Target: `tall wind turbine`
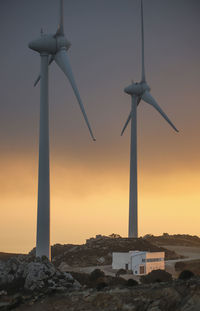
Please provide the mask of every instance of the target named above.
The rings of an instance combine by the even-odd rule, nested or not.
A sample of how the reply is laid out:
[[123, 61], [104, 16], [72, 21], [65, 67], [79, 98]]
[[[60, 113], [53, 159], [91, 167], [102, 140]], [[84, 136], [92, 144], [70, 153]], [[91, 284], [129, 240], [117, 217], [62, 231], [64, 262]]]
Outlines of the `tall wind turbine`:
[[141, 0], [141, 24], [142, 58], [142, 69], [141, 82], [137, 83], [132, 82], [132, 84], [125, 88], [124, 92], [130, 95], [132, 100], [131, 111], [121, 133], [122, 136], [126, 128], [131, 120], [131, 134], [130, 157], [130, 182], [129, 205], [129, 228], [128, 237], [138, 237], [138, 203], [137, 196], [138, 198], [137, 183], [137, 108], [141, 100], [153, 106], [170, 125], [176, 132], [178, 132], [177, 128], [173, 124], [161, 108], [157, 103], [155, 99], [151, 96], [150, 92], [150, 88], [146, 81], [145, 73], [144, 50], [144, 32], [143, 9], [143, 1]]
[[36, 252], [36, 256], [40, 257], [44, 255], [50, 259], [51, 259], [50, 246], [50, 191], [49, 168], [49, 119], [48, 96], [48, 67], [54, 60], [67, 77], [71, 85], [77, 99], [80, 108], [91, 136], [95, 142], [95, 139], [93, 134], [77, 87], [74, 78], [68, 58], [67, 51], [71, 45], [64, 35], [63, 8], [63, 0], [60, 0], [59, 24], [57, 31], [54, 35], [50, 34], [43, 34], [41, 31], [41, 37], [29, 43], [29, 48], [39, 53], [41, 57], [41, 67], [39, 76], [35, 82], [35, 87], [40, 80], [40, 121], [39, 144], [39, 165], [38, 188], [38, 198], [37, 221], [37, 231]]

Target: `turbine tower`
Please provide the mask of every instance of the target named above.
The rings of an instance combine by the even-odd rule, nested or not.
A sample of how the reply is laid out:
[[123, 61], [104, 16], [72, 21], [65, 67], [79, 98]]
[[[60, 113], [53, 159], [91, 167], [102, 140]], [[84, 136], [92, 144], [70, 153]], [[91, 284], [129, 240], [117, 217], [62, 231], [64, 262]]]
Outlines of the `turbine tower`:
[[137, 83], [132, 82], [132, 84], [125, 88], [123, 91], [131, 96], [131, 111], [121, 133], [121, 137], [130, 121], [131, 121], [131, 133], [130, 156], [130, 181], [129, 204], [129, 228], [128, 237], [138, 237], [138, 197], [137, 174], [137, 108], [141, 100], [149, 104], [155, 108], [161, 115], [171, 126], [176, 132], [178, 132], [177, 128], [173, 124], [161, 108], [157, 103], [155, 99], [151, 96], [150, 92], [150, 88], [146, 81], [145, 73], [144, 50], [144, 32], [143, 9], [143, 1], [141, 0], [141, 30], [142, 52], [142, 67], [141, 82]]
[[48, 95], [48, 67], [54, 60], [67, 77], [71, 85], [77, 99], [80, 108], [91, 136], [95, 142], [95, 139], [91, 128], [76, 84], [74, 78], [68, 58], [67, 51], [71, 45], [64, 35], [63, 8], [63, 0], [60, 0], [59, 23], [57, 31], [54, 35], [50, 34], [44, 34], [41, 30], [41, 37], [29, 43], [29, 48], [39, 53], [41, 57], [41, 63], [40, 74], [35, 82], [34, 87], [40, 80], [40, 119], [39, 142], [39, 163], [38, 186], [38, 197], [37, 220], [37, 231], [36, 252], [36, 256], [40, 257], [44, 255], [50, 259], [51, 259], [50, 246], [50, 190], [49, 167], [49, 118]]

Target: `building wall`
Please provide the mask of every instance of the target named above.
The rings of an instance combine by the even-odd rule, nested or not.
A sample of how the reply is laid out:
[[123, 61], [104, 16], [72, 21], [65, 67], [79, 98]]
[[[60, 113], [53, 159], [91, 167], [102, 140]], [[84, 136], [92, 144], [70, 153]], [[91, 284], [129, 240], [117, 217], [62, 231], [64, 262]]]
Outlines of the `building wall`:
[[[140, 275], [140, 267], [143, 266], [144, 268], [144, 275], [146, 272], [146, 266], [145, 268], [146, 263], [145, 260], [146, 256], [146, 252], [136, 252], [131, 254], [131, 266], [130, 268], [133, 272], [133, 274], [138, 275]], [[144, 259], [144, 263], [143, 261]]]
[[127, 253], [113, 253], [112, 256], [112, 268], [115, 269], [128, 269], [133, 271], [133, 274], [137, 275], [141, 275], [150, 273], [152, 270], [156, 270], [159, 269], [164, 270], [165, 268], [165, 264], [164, 259], [165, 253], [163, 252], [151, 252], [153, 253], [145, 252], [135, 251], [131, 251]]
[[130, 253], [112, 253], [112, 269], [125, 269], [127, 268], [126, 265], [130, 266]]
[[165, 263], [164, 259], [165, 253], [163, 252], [158, 252], [156, 253], [146, 253], [146, 274], [150, 273], [153, 270], [159, 270], [157, 269], [164, 270], [165, 268]]

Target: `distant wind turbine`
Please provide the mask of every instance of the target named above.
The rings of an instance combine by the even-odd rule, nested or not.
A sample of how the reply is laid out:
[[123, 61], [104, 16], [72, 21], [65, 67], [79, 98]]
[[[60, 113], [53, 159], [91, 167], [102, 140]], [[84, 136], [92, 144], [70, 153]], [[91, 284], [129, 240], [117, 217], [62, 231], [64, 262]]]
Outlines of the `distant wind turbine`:
[[38, 188], [38, 199], [37, 222], [36, 256], [40, 257], [44, 255], [51, 259], [50, 246], [50, 191], [49, 168], [49, 119], [48, 96], [48, 67], [54, 60], [67, 77], [71, 85], [76, 97], [82, 113], [91, 136], [95, 142], [95, 139], [86, 114], [78, 89], [75, 82], [68, 58], [67, 51], [71, 45], [64, 35], [63, 8], [63, 0], [60, 0], [60, 14], [59, 23], [57, 31], [54, 35], [50, 34], [44, 34], [41, 30], [41, 37], [29, 43], [29, 48], [39, 53], [41, 57], [41, 68], [39, 76], [35, 82], [34, 87], [40, 80], [40, 122], [39, 145], [39, 165]]
[[137, 108], [141, 100], [149, 104], [155, 108], [161, 115], [171, 126], [176, 132], [178, 132], [177, 128], [173, 124], [161, 108], [157, 103], [150, 93], [150, 88], [146, 82], [145, 72], [144, 51], [144, 32], [143, 9], [143, 1], [141, 0], [141, 28], [142, 50], [142, 75], [140, 83], [134, 83], [132, 80], [132, 84], [125, 88], [124, 92], [131, 95], [132, 100], [131, 111], [121, 133], [122, 136], [126, 128], [131, 120], [131, 135], [130, 158], [130, 182], [129, 205], [129, 228], [128, 237], [138, 237], [138, 203], [137, 196], [138, 198], [137, 187]]

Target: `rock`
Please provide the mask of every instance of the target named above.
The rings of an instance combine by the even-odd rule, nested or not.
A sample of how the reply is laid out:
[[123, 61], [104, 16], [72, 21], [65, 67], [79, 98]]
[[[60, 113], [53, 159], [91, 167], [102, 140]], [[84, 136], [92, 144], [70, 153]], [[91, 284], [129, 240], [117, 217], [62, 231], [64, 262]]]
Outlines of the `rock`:
[[69, 271], [67, 270], [71, 267], [65, 262], [61, 262], [61, 263], [58, 268], [60, 269], [58, 270], [65, 271]]
[[65, 278], [71, 281], [74, 281], [74, 279], [70, 273], [65, 272], [62, 274], [66, 277]]
[[200, 309], [200, 295], [198, 294], [193, 295], [191, 298], [189, 298], [185, 304], [180, 310], [181, 311], [199, 311]]
[[17, 294], [15, 295], [7, 300], [8, 301], [0, 302], [0, 310], [2, 311], [6, 310], [5, 311], [13, 309], [17, 307], [21, 304], [22, 300], [23, 300], [21, 295], [19, 294]]
[[4, 294], [4, 290], [11, 292], [16, 292], [25, 290], [32, 292], [39, 292], [48, 291], [48, 287], [50, 290], [63, 291], [72, 288], [76, 289], [80, 288], [80, 284], [72, 277], [70, 273], [62, 272], [55, 268], [55, 266], [45, 258], [37, 258], [33, 261], [29, 262], [16, 259], [17, 258], [13, 258], [4, 263], [0, 262], [0, 290], [2, 290], [0, 296]]
[[105, 262], [105, 258], [103, 257], [101, 257], [97, 259], [98, 262], [102, 264]]
[[47, 280], [54, 275], [56, 271], [55, 267], [50, 263], [36, 262], [32, 262], [28, 264], [27, 264], [24, 269], [23, 276], [25, 279], [25, 283], [24, 287], [25, 289], [33, 291], [34, 290], [39, 290], [45, 286], [45, 281]]
[[0, 297], [3, 296], [7, 295], [7, 291], [3, 290], [1, 290], [0, 293]]
[[16, 258], [11, 258], [6, 262], [0, 262], [0, 290], [7, 290], [7, 285], [11, 286], [12, 288], [12, 284], [17, 283], [18, 280], [20, 279], [21, 275], [20, 271], [23, 270], [21, 266], [22, 266], [22, 263]]
[[148, 310], [146, 311], [163, 311], [157, 306], [153, 307], [148, 308]]
[[122, 307], [122, 311], [136, 311], [136, 308], [131, 304], [124, 304]]
[[8, 310], [9, 305], [10, 307], [10, 302], [0, 302], [0, 310], [4, 311], [2, 310]]

